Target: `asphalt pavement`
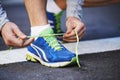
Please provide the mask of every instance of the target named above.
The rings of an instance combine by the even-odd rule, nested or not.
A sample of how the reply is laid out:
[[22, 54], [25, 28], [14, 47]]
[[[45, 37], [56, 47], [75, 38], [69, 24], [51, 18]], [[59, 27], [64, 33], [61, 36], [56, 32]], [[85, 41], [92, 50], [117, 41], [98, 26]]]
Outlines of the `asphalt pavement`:
[[0, 80], [119, 80], [120, 78], [120, 50], [116, 51], [105, 52], [97, 54], [92, 54], [80, 55], [79, 57], [81, 65], [81, 68], [80, 68], [76, 65], [71, 66], [62, 68], [50, 68], [43, 66], [38, 63], [26, 62], [17, 63], [2, 65], [0, 67]]

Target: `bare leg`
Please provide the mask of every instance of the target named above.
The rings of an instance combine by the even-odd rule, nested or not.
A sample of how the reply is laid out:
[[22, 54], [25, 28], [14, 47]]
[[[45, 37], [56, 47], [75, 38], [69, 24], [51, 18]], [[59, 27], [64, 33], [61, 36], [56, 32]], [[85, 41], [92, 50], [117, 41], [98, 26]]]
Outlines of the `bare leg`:
[[31, 26], [42, 26], [48, 24], [48, 21], [46, 15], [46, 4], [47, 0], [33, 0], [35, 1], [31, 0], [24, 0], [25, 2], [25, 4], [28, 14], [30, 20]]

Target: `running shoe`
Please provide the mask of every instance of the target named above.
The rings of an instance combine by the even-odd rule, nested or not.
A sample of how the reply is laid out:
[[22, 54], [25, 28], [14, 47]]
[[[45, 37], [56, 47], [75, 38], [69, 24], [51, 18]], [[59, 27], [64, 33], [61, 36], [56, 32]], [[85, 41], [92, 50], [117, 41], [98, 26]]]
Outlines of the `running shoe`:
[[51, 26], [53, 29], [55, 33], [62, 33], [61, 26], [61, 21], [60, 21], [63, 11], [59, 12], [61, 13], [56, 14], [49, 12], [47, 12], [48, 21]]
[[42, 65], [50, 67], [62, 67], [72, 64], [76, 62], [76, 54], [71, 52], [65, 48], [62, 44], [58, 42], [54, 35], [54, 31], [50, 28], [46, 28], [48, 29], [43, 30], [40, 34], [38, 38], [32, 43], [31, 44], [31, 45], [27, 47], [28, 52], [27, 55], [26, 59], [31, 61], [34, 62], [39, 61]]

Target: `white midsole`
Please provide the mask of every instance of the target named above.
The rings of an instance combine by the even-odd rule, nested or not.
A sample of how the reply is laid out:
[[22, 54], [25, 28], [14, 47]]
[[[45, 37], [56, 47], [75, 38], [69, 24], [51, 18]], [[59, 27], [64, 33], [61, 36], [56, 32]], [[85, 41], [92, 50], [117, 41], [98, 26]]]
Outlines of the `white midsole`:
[[67, 65], [71, 63], [71, 61], [61, 62], [50, 63], [48, 62], [43, 61], [40, 57], [37, 56], [32, 53], [28, 52], [27, 54], [33, 57], [38, 60], [41, 64], [49, 67], [61, 67]]

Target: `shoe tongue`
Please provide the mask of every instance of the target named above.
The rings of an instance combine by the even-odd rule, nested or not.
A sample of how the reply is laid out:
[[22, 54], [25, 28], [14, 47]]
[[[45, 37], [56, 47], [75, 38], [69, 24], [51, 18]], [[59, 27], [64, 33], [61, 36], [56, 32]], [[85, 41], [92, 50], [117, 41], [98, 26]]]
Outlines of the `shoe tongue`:
[[44, 30], [39, 34], [42, 36], [46, 36], [52, 34], [54, 34], [53, 30], [50, 28], [48, 28]]
[[50, 28], [48, 28], [44, 30], [40, 33], [40, 36], [44, 36], [43, 37], [49, 45], [50, 46], [56, 50], [61, 50], [61, 46], [60, 45], [53, 34], [54, 34], [53, 30]]

